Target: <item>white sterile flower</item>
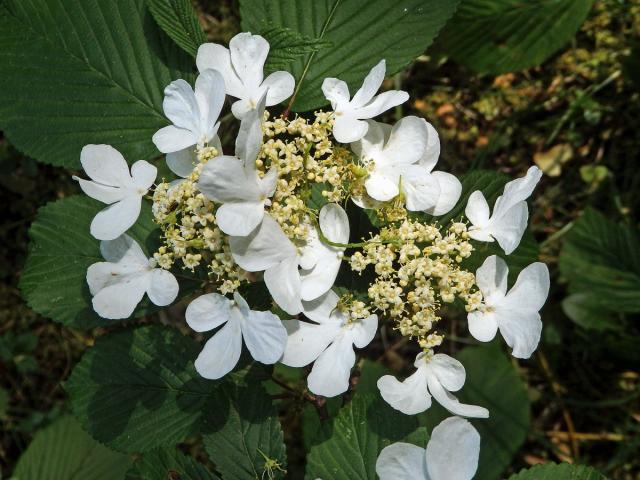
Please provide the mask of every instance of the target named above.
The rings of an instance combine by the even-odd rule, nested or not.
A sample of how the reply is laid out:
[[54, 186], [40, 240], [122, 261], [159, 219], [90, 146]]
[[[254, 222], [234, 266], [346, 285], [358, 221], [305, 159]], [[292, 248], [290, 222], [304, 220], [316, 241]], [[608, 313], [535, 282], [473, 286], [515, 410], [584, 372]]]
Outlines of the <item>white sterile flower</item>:
[[295, 320], [285, 320], [284, 324], [289, 334], [284, 354], [281, 360], [283, 364], [294, 367], [302, 367], [315, 361], [307, 380], [309, 390], [316, 394], [331, 397], [341, 394], [348, 389], [351, 369], [356, 359], [353, 347], [364, 348], [373, 340], [377, 329], [378, 320], [376, 314], [363, 319], [351, 319], [348, 313], [337, 308], [339, 297], [332, 290], [312, 302], [305, 302], [303, 312], [306, 317], [317, 323], [312, 323]]
[[268, 42], [263, 37], [246, 32], [238, 34], [230, 40], [229, 49], [218, 44], [206, 43], [200, 46], [197, 53], [196, 63], [200, 72], [210, 69], [214, 69], [220, 72], [224, 79], [227, 94], [238, 99], [232, 106], [232, 114], [240, 120], [247, 112], [256, 108], [261, 97], [266, 93], [266, 106], [272, 106], [280, 103], [292, 95], [295, 84], [295, 79], [290, 73], [283, 71], [274, 72], [264, 79], [263, 69], [270, 47]]
[[[333, 285], [339, 269], [344, 248], [325, 245], [312, 228], [306, 246], [296, 247], [284, 233], [278, 223], [269, 214], [265, 214], [260, 225], [246, 237], [231, 236], [229, 241], [234, 260], [243, 269], [251, 272], [264, 271], [264, 281], [274, 301], [287, 313], [294, 315], [303, 310], [302, 298], [312, 300], [327, 292]], [[332, 242], [341, 244], [348, 242], [349, 232], [348, 217], [342, 208], [336, 204], [327, 204], [320, 210], [320, 226], [324, 236]]]
[[431, 396], [445, 408], [455, 415], [468, 417], [487, 418], [489, 414], [488, 410], [479, 406], [461, 404], [457, 398], [449, 392], [461, 390], [465, 382], [466, 373], [463, 365], [457, 360], [445, 354], [434, 354], [424, 352], [417, 355], [414, 365], [417, 369], [413, 374], [401, 382], [391, 375], [385, 375], [378, 380], [377, 385], [383, 398], [394, 408], [408, 415], [413, 415], [427, 410], [431, 405]]
[[449, 417], [443, 421], [432, 430], [426, 449], [408, 443], [398, 442], [385, 447], [381, 452], [376, 462], [376, 472], [381, 480], [471, 480], [477, 471], [480, 449], [480, 436], [476, 429], [466, 420], [459, 417]]
[[484, 297], [484, 309], [468, 313], [469, 330], [473, 337], [480, 341], [487, 342], [494, 338], [498, 329], [507, 343], [513, 350], [512, 355], [518, 358], [529, 358], [536, 349], [540, 339], [542, 327], [539, 311], [545, 303], [550, 288], [549, 271], [545, 264], [538, 262], [531, 264], [521, 271], [513, 287], [507, 292], [508, 267], [503, 259], [494, 255], [487, 258], [476, 272], [476, 282]]
[[129, 317], [133, 312], [146, 293], [152, 303], [158, 306], [166, 306], [174, 301], [178, 293], [179, 287], [176, 279], [173, 274], [166, 270], [157, 267], [154, 258], [147, 258], [137, 242], [125, 234], [114, 240], [101, 242], [100, 250], [106, 261], [93, 264], [87, 270], [87, 282], [93, 298], [92, 302], [95, 312], [100, 316], [107, 319], [121, 319]]
[[385, 60], [381, 60], [370, 72], [364, 80], [362, 86], [351, 99], [347, 83], [336, 78], [327, 78], [323, 81], [322, 90], [325, 96], [331, 103], [335, 116], [335, 121], [333, 129], [333, 134], [336, 140], [342, 143], [354, 142], [360, 139], [366, 134], [369, 127], [368, 123], [363, 120], [372, 118], [408, 100], [409, 96], [407, 92], [395, 90], [386, 92], [376, 95], [384, 79], [386, 67]]
[[[352, 149], [360, 158], [360, 162], [368, 168], [369, 174], [365, 181], [366, 192], [373, 200], [381, 202], [389, 201], [400, 194], [404, 195], [407, 209], [413, 211], [425, 211], [434, 215], [441, 215], [453, 208], [460, 196], [462, 187], [456, 176], [443, 172], [432, 172], [437, 162], [440, 150], [439, 138], [435, 129], [423, 119], [413, 116], [409, 116], [400, 120], [393, 126], [369, 120], [367, 133], [360, 141], [352, 143]], [[366, 199], [353, 199], [358, 205], [363, 206], [371, 202]]]
[[243, 338], [249, 351], [254, 359], [265, 364], [273, 364], [282, 356], [287, 338], [287, 333], [280, 319], [271, 312], [251, 310], [242, 296], [235, 291], [233, 301], [217, 293], [206, 294], [197, 298], [188, 305], [185, 316], [188, 324], [196, 332], [204, 332], [225, 325], [208, 340], [195, 362], [195, 368], [201, 376], [210, 379], [219, 379], [231, 371], [237, 363], [241, 354]]
[[164, 113], [173, 124], [160, 129], [153, 135], [152, 139], [159, 151], [167, 154], [167, 164], [178, 176], [185, 177], [190, 174], [197, 159], [195, 150], [209, 143], [221, 152], [220, 141], [216, 134], [219, 127], [218, 117], [224, 103], [225, 93], [224, 81], [220, 73], [214, 70], [207, 70], [200, 73], [196, 81], [194, 90], [185, 80], [180, 79], [173, 82], [165, 89], [165, 97], [163, 103]]
[[90, 197], [110, 205], [95, 216], [90, 227], [91, 235], [100, 240], [114, 240], [129, 229], [136, 221], [140, 212], [142, 198], [153, 184], [157, 174], [157, 168], [144, 160], [139, 160], [132, 165], [131, 172], [123, 156], [115, 149], [108, 145], [86, 145], [81, 152], [81, 163], [85, 171], [92, 181], [84, 180], [73, 175], [73, 179], [78, 181], [84, 193]]
[[264, 215], [264, 207], [271, 204], [270, 198], [275, 192], [278, 175], [277, 167], [272, 167], [261, 179], [256, 168], [256, 160], [261, 149], [263, 136], [261, 125], [264, 110], [265, 94], [259, 101], [258, 108], [248, 113], [242, 120], [236, 142], [236, 156], [221, 156], [209, 162], [204, 166], [198, 182], [198, 189], [213, 201], [222, 204], [216, 212], [216, 223], [223, 232], [232, 236], [245, 236], [252, 232], [260, 223]]
[[469, 229], [470, 238], [480, 241], [491, 242], [496, 240], [507, 255], [513, 252], [519, 244], [526, 227], [528, 219], [528, 209], [526, 200], [531, 194], [542, 176], [542, 171], [533, 165], [527, 172], [525, 176], [509, 182], [505, 186], [503, 194], [496, 200], [491, 216], [486, 199], [481, 191], [475, 191], [470, 195], [465, 212], [472, 225]]

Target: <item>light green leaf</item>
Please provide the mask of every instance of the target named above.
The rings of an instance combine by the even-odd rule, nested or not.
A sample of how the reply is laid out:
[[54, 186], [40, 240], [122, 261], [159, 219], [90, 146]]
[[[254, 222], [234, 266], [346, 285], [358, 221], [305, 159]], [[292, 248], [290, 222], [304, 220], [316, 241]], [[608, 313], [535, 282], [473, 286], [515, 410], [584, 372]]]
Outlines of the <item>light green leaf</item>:
[[168, 479], [191, 480], [217, 480], [220, 478], [209, 471], [202, 465], [192, 458], [175, 449], [158, 449], [146, 453], [134, 463], [133, 467], [128, 471], [125, 480], [161, 480]]
[[75, 419], [71, 417], [63, 417], [50, 426], [37, 433], [34, 439], [19, 460], [12, 477], [21, 480], [82, 480], [86, 479], [97, 480], [122, 480], [131, 463], [131, 459], [127, 456], [113, 451], [98, 443], [85, 433]]
[[459, 0], [400, 0], [391, 2], [387, 0], [319, 0], [304, 2], [293, 0], [241, 0], [240, 9], [243, 30], [255, 33], [267, 32], [274, 27], [286, 28], [316, 42], [329, 42], [331, 46], [292, 59], [285, 69], [294, 75], [298, 91], [293, 109], [297, 111], [307, 111], [328, 104], [320, 88], [325, 77], [338, 77], [348, 83], [352, 94], [358, 89], [369, 70], [383, 58], [387, 63], [387, 75], [391, 75], [406, 67], [411, 61], [423, 53], [455, 10]]
[[175, 43], [192, 56], [195, 57], [199, 46], [206, 41], [206, 37], [199, 23], [197, 14], [194, 9], [190, 0], [146, 0], [147, 5], [157, 23], [162, 29]]
[[[514, 456], [522, 445], [529, 431], [530, 423], [530, 402], [523, 382], [513, 366], [498, 347], [485, 345], [478, 347], [467, 347], [455, 357], [464, 364], [466, 371], [466, 384], [456, 395], [464, 403], [480, 405], [488, 409], [491, 416], [487, 419], [470, 420], [479, 432], [482, 439], [479, 466], [475, 480], [493, 480], [500, 478], [506, 467], [510, 465]], [[420, 421], [431, 429], [450, 414], [440, 407], [435, 405], [420, 416]]]
[[211, 412], [218, 412], [212, 408], [217, 383], [201, 378], [192, 365], [200, 350], [196, 342], [172, 328], [155, 325], [115, 333], [99, 338], [94, 347], [88, 350], [74, 369], [64, 388], [70, 396], [74, 413], [87, 431], [96, 439], [117, 450], [129, 452], [148, 451], [161, 446], [173, 446], [187, 437], [209, 429]]
[[113, 1], [89, 0], [5, 0], [0, 7], [0, 128], [16, 147], [31, 157], [50, 164], [79, 168], [79, 153], [84, 144], [110, 144], [120, 150], [129, 162], [158, 155], [151, 139], [153, 133], [167, 124], [162, 111], [163, 89], [174, 79], [190, 75], [192, 60], [172, 43], [156, 25], [146, 8], [144, 0]]
[[477, 71], [497, 74], [520, 70], [540, 64], [569, 42], [584, 21], [594, 0], [463, 0], [453, 18], [444, 29], [437, 42], [437, 49], [457, 61]]
[[[48, 204], [40, 210], [29, 232], [31, 240], [29, 253], [19, 286], [29, 306], [37, 312], [65, 325], [84, 328], [114, 324], [114, 321], [102, 319], [94, 313], [91, 303], [91, 296], [86, 280], [86, 270], [93, 263], [104, 261], [99, 248], [100, 242], [92, 237], [89, 232], [89, 227], [94, 215], [106, 206], [104, 204], [84, 196], [79, 195], [62, 199]], [[142, 212], [136, 224], [128, 232], [150, 256], [153, 251], [153, 243], [159, 241], [159, 233], [152, 219], [151, 208], [147, 202], [143, 202]], [[156, 309], [146, 298], [134, 312], [134, 316], [141, 316]]]
[[559, 259], [560, 272], [568, 280], [570, 293], [582, 293], [594, 297], [601, 309], [607, 309], [613, 312], [628, 313], [640, 312], [640, 232], [637, 228], [615, 223], [595, 210], [587, 209], [566, 236]]
[[367, 394], [356, 394], [352, 401], [342, 408], [338, 416], [323, 428], [319, 435], [319, 439], [311, 449], [308, 458], [305, 478], [310, 480], [321, 478], [339, 480], [375, 479], [375, 462], [381, 450], [393, 442], [401, 441], [417, 428], [416, 417], [408, 416], [393, 409], [377, 395]]
[[574, 465], [563, 463], [558, 465], [552, 464], [538, 465], [522, 471], [509, 477], [509, 480], [606, 480], [606, 477], [590, 467]]
[[268, 478], [266, 465], [268, 460], [277, 462], [280, 469], [273, 468], [274, 478], [282, 478], [282, 474], [286, 467], [286, 454], [282, 431], [276, 409], [262, 386], [256, 382], [245, 385], [235, 385], [228, 383], [220, 387], [213, 409], [211, 433], [203, 435], [205, 449], [225, 480], [241, 480], [257, 478]]

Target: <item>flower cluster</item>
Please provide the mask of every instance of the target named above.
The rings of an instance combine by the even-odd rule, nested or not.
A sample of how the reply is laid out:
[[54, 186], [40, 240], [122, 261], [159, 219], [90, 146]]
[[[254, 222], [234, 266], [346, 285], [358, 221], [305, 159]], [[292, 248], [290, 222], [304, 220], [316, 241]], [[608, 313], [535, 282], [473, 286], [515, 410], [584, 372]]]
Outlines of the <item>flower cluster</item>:
[[[171, 124], [159, 130], [152, 139], [177, 179], [156, 184], [157, 169], [142, 159], [129, 168], [124, 158], [109, 145], [90, 145], [83, 148], [81, 162], [91, 180], [77, 179], [86, 194], [108, 205], [92, 222], [91, 233], [99, 240], [105, 261], [92, 265], [86, 273], [96, 312], [104, 318], [127, 318], [146, 294], [155, 305], [168, 305], [178, 297], [178, 283], [172, 271], [180, 269], [218, 289], [195, 298], [186, 308], [186, 322], [195, 332], [215, 331], [194, 363], [202, 377], [218, 380], [237, 365], [244, 344], [256, 361], [300, 367], [313, 364], [306, 382], [311, 393], [331, 397], [347, 391], [356, 357], [354, 348], [364, 348], [373, 341], [380, 323], [387, 323], [420, 346], [414, 373], [401, 382], [389, 374], [378, 381], [379, 392], [391, 406], [409, 415], [429, 409], [433, 398], [456, 416], [486, 418], [490, 413], [481, 406], [461, 404], [452, 393], [464, 387], [466, 373], [461, 363], [443, 353], [434, 353], [444, 338], [441, 307], [457, 300], [467, 312], [470, 334], [484, 343], [500, 332], [516, 357], [528, 358], [538, 345], [541, 331], [540, 314], [550, 286], [547, 267], [537, 262], [522, 270], [510, 291], [507, 287], [508, 265], [499, 257], [490, 255], [474, 273], [467, 268], [467, 259], [477, 253], [474, 242], [497, 242], [507, 256], [518, 247], [528, 221], [527, 201], [542, 174], [535, 166], [523, 177], [508, 183], [491, 209], [482, 191], [472, 192], [456, 220], [441, 224], [435, 219], [457, 206], [463, 189], [459, 180], [449, 173], [434, 171], [441, 150], [437, 131], [423, 119], [408, 115], [391, 126], [371, 119], [409, 99], [405, 91], [378, 92], [385, 75], [385, 60], [376, 64], [352, 97], [344, 80], [325, 78], [321, 88], [333, 110], [315, 112], [312, 118], [278, 116], [266, 110], [293, 95], [295, 81], [289, 72], [275, 72], [264, 79], [263, 68], [270, 48], [266, 39], [242, 32], [231, 40], [229, 49], [217, 44], [202, 44], [195, 59], [200, 73], [193, 88], [184, 80], [173, 81], [165, 90], [164, 111]], [[472, 478], [477, 465], [479, 436], [467, 421], [454, 416], [435, 428], [425, 454], [409, 444], [393, 444], [382, 451], [376, 467], [381, 478], [430, 478]], [[162, 233], [162, 245], [149, 259], [128, 231], [134, 224], [151, 189], [153, 216]], [[282, 319], [271, 311], [254, 311], [238, 290], [242, 283], [264, 282], [275, 305], [290, 318]], [[217, 135], [226, 96], [236, 98], [230, 110], [240, 124], [233, 153], [224, 153]], [[364, 288], [346, 291], [344, 277], [363, 278]], [[464, 444], [459, 462], [443, 462], [458, 443]], [[358, 238], [351, 230], [354, 220], [346, 211], [358, 216]], [[362, 236], [362, 218], [371, 218], [369, 231]]]

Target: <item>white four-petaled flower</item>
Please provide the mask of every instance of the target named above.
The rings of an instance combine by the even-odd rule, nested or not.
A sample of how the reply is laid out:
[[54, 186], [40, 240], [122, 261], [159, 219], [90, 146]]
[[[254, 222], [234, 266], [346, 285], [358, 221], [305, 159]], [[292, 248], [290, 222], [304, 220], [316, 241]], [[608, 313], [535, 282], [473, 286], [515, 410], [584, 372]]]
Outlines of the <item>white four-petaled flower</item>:
[[385, 60], [381, 60], [370, 72], [365, 78], [362, 86], [351, 99], [347, 83], [336, 78], [325, 78], [322, 85], [322, 90], [325, 96], [331, 103], [335, 116], [333, 134], [337, 141], [344, 143], [350, 143], [359, 140], [366, 134], [369, 127], [368, 123], [362, 120], [370, 119], [408, 100], [409, 96], [407, 92], [394, 90], [376, 95], [384, 79], [386, 68]]
[[205, 70], [197, 77], [194, 90], [185, 80], [180, 79], [173, 82], [165, 89], [165, 97], [163, 103], [164, 114], [174, 123], [159, 130], [154, 134], [152, 139], [159, 151], [167, 154], [167, 163], [171, 170], [179, 176], [184, 177], [188, 176], [191, 172], [197, 159], [196, 154], [196, 147], [200, 148], [206, 144], [213, 146], [221, 153], [220, 141], [216, 134], [219, 127], [218, 117], [223, 106], [225, 97], [225, 86], [224, 81], [220, 73], [214, 70]]
[[204, 332], [225, 325], [208, 340], [195, 362], [195, 367], [199, 374], [208, 379], [218, 379], [230, 372], [236, 366], [241, 354], [243, 340], [254, 359], [265, 364], [273, 364], [282, 356], [287, 338], [287, 334], [281, 320], [270, 311], [252, 311], [242, 296], [236, 292], [233, 300], [216, 293], [204, 294], [190, 303], [185, 314], [188, 325], [197, 332]]
[[99, 240], [111, 240], [115, 239], [127, 231], [136, 221], [140, 212], [142, 198], [153, 184], [157, 174], [156, 167], [143, 160], [139, 160], [132, 165], [130, 172], [126, 161], [120, 152], [108, 145], [86, 145], [81, 152], [81, 163], [85, 171], [92, 181], [85, 180], [75, 176], [72, 178], [78, 181], [84, 193], [90, 197], [110, 205], [95, 216], [90, 227], [90, 233]]
[[281, 360], [283, 364], [293, 367], [301, 367], [316, 361], [307, 380], [309, 390], [316, 394], [331, 397], [341, 394], [348, 389], [351, 369], [356, 359], [353, 347], [364, 348], [374, 339], [378, 323], [376, 314], [363, 319], [351, 319], [348, 313], [337, 308], [339, 299], [336, 293], [331, 291], [312, 302], [305, 302], [303, 312], [306, 317], [317, 323], [312, 323], [295, 320], [285, 320], [284, 323], [289, 335], [284, 354]]
[[488, 410], [479, 406], [463, 404], [449, 392], [461, 390], [465, 382], [466, 373], [463, 365], [457, 360], [445, 354], [429, 354], [422, 352], [416, 357], [414, 365], [417, 369], [413, 374], [401, 382], [391, 375], [385, 375], [378, 380], [377, 384], [383, 398], [394, 408], [408, 415], [413, 415], [427, 410], [431, 405], [431, 395], [445, 408], [455, 415], [468, 417], [487, 418], [489, 414]]
[[217, 44], [207, 43], [200, 46], [196, 58], [196, 63], [200, 72], [210, 69], [214, 69], [220, 72], [223, 76], [227, 94], [238, 99], [232, 106], [232, 114], [240, 120], [247, 112], [257, 108], [260, 99], [266, 92], [266, 106], [276, 105], [291, 96], [294, 90], [295, 82], [294, 78], [289, 72], [279, 71], [272, 73], [265, 80], [263, 70], [270, 46], [268, 42], [262, 37], [258, 35], [252, 35], [249, 31], [238, 34], [232, 38], [229, 44], [229, 49]]
[[90, 291], [93, 296], [92, 305], [97, 314], [106, 319], [118, 319], [129, 318], [146, 292], [151, 302], [158, 306], [166, 306], [174, 301], [178, 293], [179, 287], [176, 278], [168, 271], [157, 267], [154, 258], [147, 258], [137, 242], [125, 234], [114, 240], [102, 241], [100, 247], [102, 255], [107, 261], [93, 264], [87, 270], [87, 281]]
[[432, 430], [426, 449], [408, 443], [398, 442], [385, 447], [381, 452], [376, 462], [376, 472], [381, 480], [471, 480], [475, 474], [478, 466], [480, 447], [480, 436], [476, 429], [466, 420], [458, 417], [451, 417], [444, 420]]
[[512, 355], [518, 358], [529, 358], [536, 349], [540, 339], [542, 327], [539, 311], [545, 303], [550, 285], [548, 266], [539, 262], [533, 263], [521, 271], [513, 287], [507, 292], [508, 267], [503, 259], [494, 255], [487, 258], [476, 272], [476, 282], [484, 298], [484, 306], [482, 310], [475, 311], [468, 313], [469, 330], [473, 337], [480, 341], [487, 342], [493, 339], [499, 329], [506, 342], [513, 350]]
[[526, 199], [530, 196], [543, 174], [539, 168], [532, 166], [528, 170], [525, 176], [509, 182], [505, 186], [503, 193], [496, 201], [491, 214], [486, 199], [481, 191], [475, 191], [469, 197], [465, 212], [472, 225], [468, 231], [470, 237], [476, 240], [488, 242], [497, 241], [507, 255], [513, 252], [519, 244], [526, 227], [528, 219], [528, 210]]
[[[393, 126], [369, 120], [367, 133], [362, 139], [352, 144], [352, 149], [369, 172], [365, 182], [365, 188], [369, 197], [375, 201], [382, 202], [388, 201], [402, 193], [409, 211], [426, 211], [433, 215], [441, 215], [453, 208], [458, 200], [462, 189], [460, 182], [455, 176], [444, 172], [432, 172], [437, 162], [440, 151], [439, 137], [433, 126], [421, 118], [410, 116], [403, 118]], [[366, 199], [354, 199], [361, 207], [372, 203]]]

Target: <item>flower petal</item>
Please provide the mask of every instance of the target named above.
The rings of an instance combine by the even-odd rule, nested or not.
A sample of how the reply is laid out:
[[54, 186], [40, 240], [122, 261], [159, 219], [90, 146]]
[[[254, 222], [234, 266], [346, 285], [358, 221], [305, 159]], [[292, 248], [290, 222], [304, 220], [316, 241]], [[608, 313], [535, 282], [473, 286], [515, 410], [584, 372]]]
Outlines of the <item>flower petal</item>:
[[197, 137], [191, 131], [177, 127], [173, 125], [170, 125], [159, 130], [153, 135], [152, 140], [158, 150], [163, 153], [167, 153], [176, 152], [195, 145], [198, 141]]
[[92, 181], [85, 180], [74, 175], [71, 179], [78, 181], [83, 192], [88, 196], [104, 203], [111, 204], [123, 199], [124, 198], [129, 195], [129, 191], [124, 188], [105, 185]]
[[401, 174], [402, 188], [405, 195], [406, 208], [410, 211], [424, 211], [436, 205], [440, 196], [440, 186], [436, 178], [420, 165], [410, 165], [401, 167]]
[[466, 416], [464, 417], [488, 418], [489, 414], [488, 410], [482, 407], [473, 405], [463, 404], [454, 396], [452, 394], [445, 390], [436, 377], [428, 372], [427, 378], [429, 391], [440, 405], [455, 415]]
[[309, 270], [301, 270], [299, 273], [301, 284], [301, 299], [305, 301], [310, 301], [319, 297], [331, 289], [334, 284], [342, 262], [340, 252], [331, 254], [330, 256], [322, 255], [318, 258], [318, 262]]
[[476, 283], [480, 289], [486, 302], [490, 305], [495, 304], [505, 296], [507, 292], [508, 268], [506, 262], [501, 258], [495, 255], [488, 256], [481, 266], [476, 271]]
[[200, 119], [201, 112], [193, 90], [190, 84], [181, 78], [172, 82], [165, 88], [164, 92], [163, 109], [166, 116], [176, 127], [195, 133], [200, 130]]
[[284, 352], [287, 339], [287, 332], [280, 318], [271, 312], [249, 311], [246, 317], [243, 317], [241, 325], [242, 332], [245, 343], [253, 358], [258, 361], [265, 364], [274, 364], [281, 358]]
[[145, 189], [144, 193], [137, 192], [141, 195], [144, 195], [149, 188], [154, 184], [157, 174], [157, 169], [155, 166], [144, 160], [139, 160], [132, 165], [131, 170], [131, 175], [133, 179], [133, 182], [138, 189]]
[[463, 387], [466, 377], [466, 373], [463, 365], [457, 360], [445, 354], [435, 354], [429, 361], [427, 365], [427, 370], [431, 371], [436, 377], [441, 385], [446, 389], [450, 391], [458, 391]]
[[419, 369], [410, 376], [401, 382], [391, 375], [387, 375], [380, 377], [377, 383], [378, 388], [383, 399], [391, 406], [395, 409], [407, 415], [414, 415], [426, 411], [431, 405], [431, 396], [428, 391], [426, 378], [424, 369]]
[[309, 364], [318, 358], [318, 357], [334, 339], [340, 330], [339, 324], [326, 324], [318, 325], [296, 320], [284, 320], [283, 323], [286, 329], [288, 336], [283, 356], [280, 361], [287, 366], [296, 367], [302, 367]]
[[352, 150], [356, 156], [362, 159], [372, 159], [377, 162], [381, 161], [384, 145], [391, 131], [392, 127], [389, 125], [371, 120], [366, 120], [368, 127], [366, 134], [359, 140], [351, 144]]
[[203, 332], [211, 330], [219, 326], [228, 321], [231, 315], [232, 302], [226, 297], [217, 293], [209, 293], [198, 297], [189, 304], [185, 313], [185, 318], [188, 325], [196, 332]]
[[359, 108], [371, 101], [378, 91], [384, 79], [386, 70], [386, 63], [383, 58], [378, 64], [373, 67], [364, 79], [362, 86], [355, 94], [351, 102], [352, 107]]
[[377, 331], [378, 322], [378, 318], [375, 314], [354, 323], [350, 331], [352, 341], [357, 348], [365, 348], [373, 339]]
[[217, 126], [218, 119], [225, 100], [225, 83], [221, 73], [217, 70], [207, 69], [200, 74], [196, 80], [195, 89], [195, 97], [199, 106], [200, 116], [199, 133], [204, 136], [207, 142], [213, 139], [218, 127]]
[[427, 129], [427, 144], [419, 163], [426, 168], [430, 173], [437, 163], [440, 153], [440, 142], [438, 133], [430, 123], [423, 120], [425, 122]]
[[494, 313], [484, 313], [479, 311], [469, 312], [467, 316], [469, 331], [476, 340], [483, 342], [488, 342], [495, 338], [498, 329], [498, 325]]
[[236, 202], [256, 202], [260, 201], [261, 194], [258, 183], [258, 176], [255, 170], [252, 171], [244, 168], [243, 162], [239, 158], [228, 156], [221, 156], [212, 161], [208, 162], [203, 168], [197, 184], [198, 189], [205, 195], [212, 200], [219, 203]]
[[425, 449], [412, 444], [400, 442], [396, 442], [384, 448], [380, 453], [376, 462], [376, 472], [381, 480], [428, 480], [427, 467], [425, 453]]
[[242, 351], [242, 337], [240, 324], [239, 311], [236, 317], [231, 317], [223, 327], [211, 338], [206, 343], [203, 349], [198, 356], [194, 363], [195, 369], [202, 377], [213, 380], [221, 378], [228, 373], [236, 366]]
[[342, 207], [334, 203], [329, 203], [322, 207], [319, 214], [319, 222], [320, 228], [324, 236], [332, 242], [345, 244], [348, 243], [350, 232], [348, 216]]
[[264, 275], [264, 281], [273, 299], [279, 307], [291, 315], [294, 315], [301, 312], [303, 308], [301, 301], [301, 285], [300, 276], [298, 272], [298, 260], [297, 256], [290, 256], [279, 263], [265, 270]]
[[438, 216], [446, 214], [454, 208], [460, 198], [462, 191], [462, 187], [461, 183], [453, 174], [437, 171], [430, 174], [437, 180], [440, 188], [440, 194], [434, 206], [425, 210], [431, 215]]
[[235, 144], [236, 156], [244, 162], [245, 168], [255, 170], [255, 162], [262, 146], [263, 134], [262, 127], [262, 122], [266, 99], [265, 93], [258, 100], [255, 107], [243, 114]]
[[465, 211], [465, 215], [474, 226], [478, 227], [482, 227], [488, 223], [490, 216], [490, 212], [488, 204], [482, 192], [478, 190], [473, 192], [469, 197]]
[[526, 229], [528, 221], [528, 208], [526, 202], [522, 201], [514, 206], [501, 217], [492, 216], [488, 226], [484, 228], [484, 231], [489, 233], [498, 243], [507, 255], [511, 254], [518, 246]]
[[198, 162], [196, 151], [194, 147], [191, 146], [176, 152], [168, 153], [166, 156], [166, 161], [170, 170], [178, 176], [184, 178], [188, 177], [193, 171], [195, 166]]
[[407, 92], [394, 90], [392, 91], [387, 91], [377, 95], [373, 101], [361, 108], [357, 109], [357, 117], [361, 119], [367, 119], [372, 118], [394, 107], [403, 103], [409, 99], [409, 95]]
[[327, 323], [342, 323], [338, 316], [339, 311], [336, 308], [339, 300], [339, 296], [334, 291], [330, 290], [318, 298], [311, 301], [303, 301], [303, 313], [306, 317], [315, 322], [320, 324]]
[[271, 73], [262, 84], [262, 89], [268, 89], [267, 91], [266, 106], [272, 106], [281, 103], [292, 95], [295, 87], [295, 79], [289, 72], [281, 71]]
[[478, 466], [480, 447], [480, 436], [476, 429], [466, 420], [458, 417], [450, 417], [443, 421], [433, 429], [426, 450], [426, 461], [428, 476], [431, 480], [471, 480], [475, 474]]
[[332, 397], [345, 392], [348, 388], [351, 369], [355, 363], [356, 358], [350, 338], [346, 335], [339, 335], [329, 347], [318, 357], [313, 366], [312, 370], [307, 379], [309, 390], [315, 394], [327, 397]]
[[160, 268], [156, 268], [151, 271], [150, 280], [150, 284], [147, 293], [151, 302], [158, 306], [165, 306], [171, 304], [177, 297], [179, 290], [179, 285], [174, 275], [168, 271]]
[[528, 311], [498, 308], [495, 313], [496, 319], [500, 332], [508, 345], [513, 349], [512, 354], [515, 358], [528, 359], [536, 349], [540, 340], [542, 328], [542, 324], [540, 316], [537, 311]]
[[88, 176], [93, 180], [98, 183], [109, 186], [122, 187], [130, 186], [132, 182], [128, 165], [122, 154], [110, 145], [95, 145], [91, 144], [83, 147], [81, 152], [80, 159], [83, 168]]
[[336, 116], [333, 128], [333, 134], [336, 140], [341, 143], [349, 143], [354, 142], [362, 138], [367, 133], [368, 127], [368, 123], [360, 120], [348, 114], [344, 114], [340, 116]]
[[350, 101], [350, 95], [348, 85], [343, 81], [336, 78], [325, 78], [321, 87], [323, 93], [326, 99], [330, 101], [334, 110], [339, 106], [346, 104]]
[[90, 233], [95, 238], [101, 240], [112, 240], [118, 237], [127, 231], [130, 227], [134, 225], [139, 215], [141, 207], [141, 196], [130, 196], [110, 205], [98, 213], [94, 218], [90, 226]]
[[549, 273], [548, 267], [543, 263], [539, 262], [535, 262], [522, 270], [518, 276], [515, 284], [506, 296], [505, 301], [502, 305], [517, 309], [529, 309], [539, 311], [544, 304], [547, 298], [550, 286]]
[[147, 272], [140, 272], [119, 277], [117, 282], [111, 284], [101, 289], [92, 299], [92, 304], [95, 312], [103, 318], [110, 319], [122, 319], [130, 317], [138, 304], [142, 299], [149, 285], [150, 278]]
[[140, 246], [134, 239], [124, 234], [113, 240], [102, 241], [100, 245], [100, 250], [103, 258], [109, 262], [116, 262], [125, 265], [134, 265], [136, 269], [145, 268], [149, 266], [148, 260]]
[[506, 184], [502, 196], [498, 197], [494, 205], [493, 212], [493, 216], [499, 218], [504, 215], [517, 204], [529, 198], [542, 176], [542, 172], [537, 166], [531, 166], [528, 170], [525, 176], [511, 181]]
[[365, 187], [369, 196], [376, 200], [383, 202], [388, 201], [397, 196], [400, 192], [398, 184], [399, 175], [398, 171], [376, 170], [368, 176], [365, 182]]
[[427, 147], [428, 133], [426, 120], [415, 116], [407, 116], [398, 121], [393, 127], [388, 140], [384, 148], [384, 155], [391, 160], [389, 165], [410, 165], [419, 161]]
[[269, 50], [269, 44], [264, 38], [259, 35], [253, 35], [248, 32], [243, 32], [234, 36], [230, 41], [229, 46], [233, 68], [244, 85], [247, 91], [251, 92], [259, 87], [263, 79], [263, 69]]
[[216, 222], [218, 226], [225, 234], [235, 236], [247, 236], [259, 225], [264, 215], [264, 207], [263, 202], [255, 202], [237, 203], [233, 202], [231, 203], [226, 203], [219, 207], [216, 213]]
[[199, 71], [203, 72], [208, 69], [214, 69], [220, 72], [224, 78], [225, 88], [227, 94], [236, 98], [244, 98], [245, 89], [241, 81], [238, 77], [231, 64], [230, 51], [225, 47], [221, 45], [210, 43], [205, 43], [199, 47], [196, 58], [196, 63]]

